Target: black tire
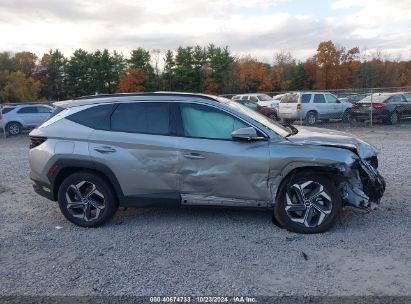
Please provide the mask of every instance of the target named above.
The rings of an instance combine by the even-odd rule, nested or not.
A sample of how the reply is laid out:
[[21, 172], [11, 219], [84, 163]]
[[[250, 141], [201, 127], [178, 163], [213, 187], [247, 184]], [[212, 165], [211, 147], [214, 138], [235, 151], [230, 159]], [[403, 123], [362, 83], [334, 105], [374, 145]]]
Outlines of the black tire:
[[21, 134], [22, 130], [22, 125], [20, 123], [16, 122], [9, 122], [6, 127], [6, 130], [9, 135], [13, 136]]
[[398, 112], [394, 111], [393, 111], [389, 117], [388, 122], [387, 120], [388, 124], [395, 125], [399, 123], [400, 119]]
[[318, 120], [318, 116], [316, 112], [312, 111], [311, 111], [307, 113], [305, 119], [305, 124], [308, 125], [312, 126], [316, 124]]
[[[73, 174], [64, 179], [58, 190], [58, 201], [60, 209], [64, 216], [71, 222], [79, 226], [86, 227], [97, 227], [102, 225], [110, 219], [118, 209], [118, 203], [111, 186], [104, 177], [97, 173], [82, 171]], [[87, 194], [92, 190], [94, 184], [96, 191], [87, 198], [86, 199]], [[68, 201], [68, 198], [73, 199], [72, 203]], [[89, 216], [86, 216], [86, 209]], [[75, 188], [79, 190], [78, 193]], [[75, 195], [79, 193], [82, 195]]]
[[[319, 175], [314, 172], [310, 174], [297, 174], [285, 181], [284, 185], [281, 189], [274, 208], [274, 216], [281, 226], [290, 231], [303, 234], [322, 233], [334, 226], [337, 221], [342, 209], [342, 201], [339, 193], [336, 187], [328, 177]], [[294, 204], [295, 198], [298, 201], [297, 195], [293, 195], [293, 190], [298, 188], [293, 185], [303, 185], [311, 181], [306, 187], [312, 187], [312, 191], [310, 188], [304, 188], [303, 192], [308, 189], [307, 194], [314, 193], [320, 189], [318, 185], [323, 186], [323, 196], [318, 195], [318, 197], [312, 200], [304, 198], [304, 204]], [[287, 204], [287, 193], [292, 204]], [[290, 208], [299, 209], [301, 210], [294, 211]], [[305, 218], [309, 219], [306, 226]], [[325, 197], [327, 196], [332, 200], [330, 201]], [[317, 225], [312, 224], [317, 220]], [[295, 222], [303, 220], [303, 223]], [[309, 205], [310, 201], [315, 203]]]
[[267, 117], [274, 121], [278, 121], [278, 118], [276, 114], [274, 113], [272, 113]]
[[351, 111], [352, 110], [348, 109], [343, 113], [342, 118], [342, 122], [347, 123], [351, 122], [352, 118], [351, 115]]

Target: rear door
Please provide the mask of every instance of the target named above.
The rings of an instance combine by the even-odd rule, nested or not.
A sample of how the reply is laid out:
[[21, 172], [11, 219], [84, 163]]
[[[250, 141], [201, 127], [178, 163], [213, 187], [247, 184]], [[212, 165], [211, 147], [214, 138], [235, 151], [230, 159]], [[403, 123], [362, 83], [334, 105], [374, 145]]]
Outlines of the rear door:
[[180, 152], [179, 173], [181, 180], [181, 189], [184, 203], [188, 204], [233, 205], [241, 205], [251, 201], [257, 206], [260, 202], [269, 200], [268, 182], [269, 164], [269, 148], [268, 141], [232, 141], [231, 134], [234, 130], [251, 126], [247, 123], [227, 112], [214, 106], [194, 103], [179, 103], [179, 133], [178, 147]]
[[172, 104], [165, 102], [131, 102], [131, 103], [119, 103], [109, 116], [109, 126], [93, 131], [89, 139], [89, 150], [92, 159], [109, 167], [116, 176], [125, 196], [130, 199], [144, 205], [145, 199], [163, 199], [165, 203], [169, 199], [179, 199], [179, 185], [177, 175], [178, 154], [177, 149], [177, 139], [173, 134], [172, 125], [173, 119], [171, 113]]
[[37, 106], [24, 106], [17, 111], [17, 113], [19, 120], [23, 123], [23, 127], [35, 127], [38, 119], [38, 110]]

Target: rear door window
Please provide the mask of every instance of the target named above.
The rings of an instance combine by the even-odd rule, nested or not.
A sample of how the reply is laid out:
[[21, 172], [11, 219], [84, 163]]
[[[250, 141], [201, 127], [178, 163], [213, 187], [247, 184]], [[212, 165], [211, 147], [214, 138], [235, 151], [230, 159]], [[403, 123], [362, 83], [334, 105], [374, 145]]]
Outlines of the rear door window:
[[402, 102], [406, 101], [404, 100], [402, 95], [394, 95], [396, 96], [392, 96], [389, 100], [389, 102]]
[[111, 116], [111, 130], [115, 131], [137, 133], [163, 135], [168, 135], [171, 133], [170, 128], [170, 107], [169, 103], [140, 102], [138, 103], [127, 103], [119, 104], [118, 106]]
[[323, 94], [315, 94], [314, 97], [314, 101], [312, 102], [317, 103], [326, 103], [326, 101]]
[[36, 106], [26, 106], [28, 107], [23, 107], [17, 111], [17, 113], [22, 114], [29, 114], [38, 113], [38, 110]]
[[250, 96], [249, 99], [250, 100], [254, 102], [258, 102], [260, 100], [256, 99], [258, 98], [254, 96]]

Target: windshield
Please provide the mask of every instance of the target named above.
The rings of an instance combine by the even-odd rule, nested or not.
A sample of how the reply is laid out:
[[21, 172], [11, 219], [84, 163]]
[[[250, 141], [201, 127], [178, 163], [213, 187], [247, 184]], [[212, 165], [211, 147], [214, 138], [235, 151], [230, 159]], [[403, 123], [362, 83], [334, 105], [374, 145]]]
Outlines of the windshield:
[[265, 94], [261, 94], [257, 96], [260, 101], [269, 101], [273, 99], [274, 98], [272, 98], [269, 96]]
[[246, 115], [255, 121], [263, 125], [281, 136], [285, 137], [289, 136], [292, 132], [285, 127], [269, 119], [265, 116], [243, 105], [225, 98], [219, 97], [218, 96], [218, 100], [224, 104], [241, 113]]

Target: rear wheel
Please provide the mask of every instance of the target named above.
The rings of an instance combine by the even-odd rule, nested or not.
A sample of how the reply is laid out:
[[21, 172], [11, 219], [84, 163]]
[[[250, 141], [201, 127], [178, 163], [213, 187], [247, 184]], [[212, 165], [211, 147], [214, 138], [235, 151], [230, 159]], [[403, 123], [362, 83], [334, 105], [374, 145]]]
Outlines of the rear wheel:
[[7, 132], [11, 135], [17, 135], [21, 134], [22, 130], [22, 125], [20, 123], [16, 122], [11, 122], [9, 123], [8, 123], [6, 128]]
[[282, 227], [290, 231], [300, 233], [321, 233], [326, 231], [332, 227], [336, 222], [341, 212], [342, 206], [341, 198], [334, 184], [326, 177], [313, 174], [298, 174], [289, 180], [278, 197], [274, 210], [274, 215]]
[[87, 227], [96, 227], [102, 225], [112, 217], [118, 208], [118, 204], [111, 187], [101, 175], [89, 172], [79, 172], [71, 175], [66, 178], [61, 185], [58, 192], [58, 199], [60, 210], [67, 219], [78, 226]]
[[317, 113], [310, 111], [312, 112], [308, 112], [305, 118], [305, 123], [308, 125], [315, 125], [317, 123], [318, 117], [317, 118]]

